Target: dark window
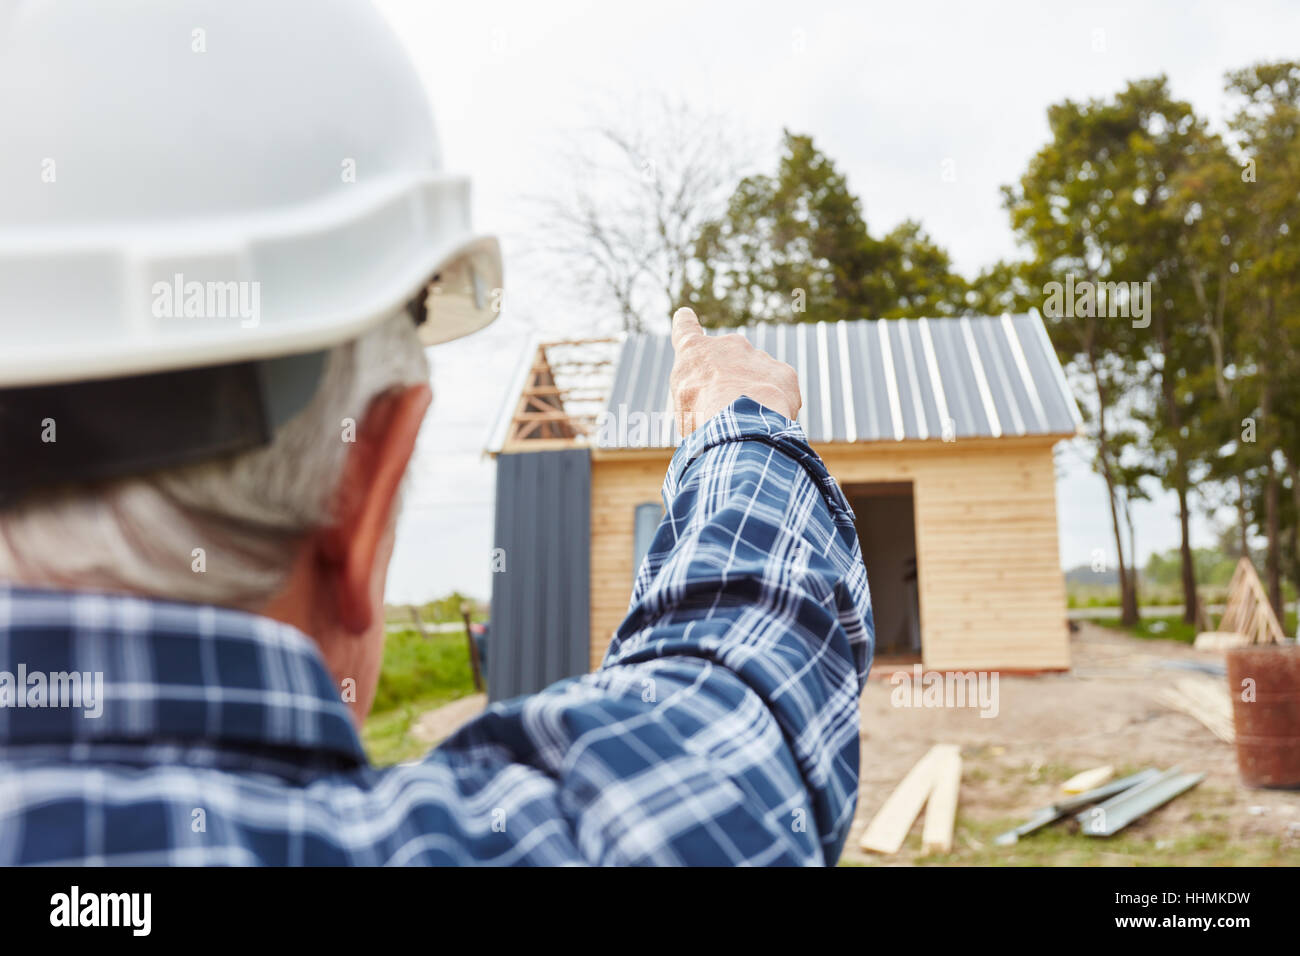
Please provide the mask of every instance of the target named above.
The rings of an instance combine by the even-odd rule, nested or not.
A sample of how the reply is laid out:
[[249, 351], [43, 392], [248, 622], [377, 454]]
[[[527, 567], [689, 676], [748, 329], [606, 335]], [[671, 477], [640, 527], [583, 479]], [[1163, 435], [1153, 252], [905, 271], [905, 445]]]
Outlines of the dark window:
[[633, 560], [634, 576], [648, 552], [656, 530], [664, 514], [663, 506], [657, 502], [638, 504], [635, 509], [634, 530], [634, 549]]

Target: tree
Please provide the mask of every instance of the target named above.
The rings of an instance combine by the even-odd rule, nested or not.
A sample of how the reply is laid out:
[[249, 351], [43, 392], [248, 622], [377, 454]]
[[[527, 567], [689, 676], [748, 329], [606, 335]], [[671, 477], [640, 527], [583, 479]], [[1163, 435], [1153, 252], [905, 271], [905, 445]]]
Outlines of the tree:
[[981, 271], [969, 284], [964, 298], [965, 306], [963, 310], [968, 315], [1000, 315], [1004, 313], [1020, 314], [1039, 307], [1043, 303], [1041, 287], [1035, 289], [1030, 283], [1032, 270], [1026, 268], [1026, 263], [999, 261]]
[[719, 215], [742, 170], [743, 143], [730, 122], [720, 116], [669, 100], [651, 99], [614, 113], [572, 136], [562, 155], [561, 186], [548, 195], [532, 197], [536, 234], [544, 239], [532, 255], [552, 261], [549, 266], [602, 313], [615, 312], [624, 331], [638, 331], [666, 324], [673, 310], [684, 302], [686, 275], [702, 225]]
[[[1227, 90], [1239, 98], [1240, 107], [1229, 123], [1243, 163], [1243, 218], [1249, 224], [1240, 241], [1242, 343], [1254, 354], [1252, 382], [1259, 402], [1257, 437], [1262, 474], [1264, 531], [1267, 541], [1265, 581], [1275, 612], [1282, 615], [1282, 474], [1289, 476], [1296, 510], [1300, 512], [1300, 425], [1294, 412], [1300, 399], [1300, 262], [1300, 252], [1293, 224], [1300, 221], [1300, 61], [1261, 63], [1227, 75]], [[1300, 548], [1300, 535], [1291, 534], [1295, 548]]]
[[[1003, 191], [1013, 226], [1033, 256], [1021, 275], [1046, 295], [1050, 284], [1077, 281], [1090, 290], [1109, 288], [1122, 294], [1107, 296], [1107, 310], [1089, 303], [1083, 316], [1074, 311], [1048, 318], [1049, 330], [1062, 360], [1073, 364], [1088, 383], [1093, 407], [1089, 425], [1112, 506], [1112, 527], [1122, 561], [1119, 459], [1113, 447], [1113, 408], [1126, 393], [1150, 409], [1151, 443], [1160, 449], [1161, 479], [1177, 493], [1179, 503], [1185, 618], [1195, 618], [1196, 590], [1190, 543], [1190, 455], [1183, 403], [1185, 371], [1196, 364], [1202, 343], [1179, 322], [1178, 234], [1185, 227], [1165, 212], [1173, 196], [1170, 182], [1206, 142], [1205, 126], [1188, 104], [1171, 98], [1164, 77], [1131, 82], [1110, 101], [1065, 102], [1049, 108], [1051, 139], [1033, 158], [1020, 183]], [[1121, 291], [1132, 288], [1149, 291], [1142, 321], [1114, 314], [1110, 304], [1133, 306]], [[1136, 595], [1124, 583], [1121, 569], [1121, 595], [1125, 618], [1136, 621]]]
[[1139, 588], [1138, 580], [1136, 531], [1132, 510], [1135, 502], [1151, 500], [1144, 484], [1145, 480], [1158, 477], [1158, 473], [1145, 460], [1140, 446], [1142, 439], [1136, 430], [1128, 429], [1115, 433], [1112, 453], [1115, 459], [1114, 478], [1115, 492], [1118, 498], [1118, 510], [1128, 537], [1129, 570], [1130, 580], [1129, 588], [1133, 602], [1137, 604]]
[[[1171, 181], [1174, 196], [1166, 208], [1167, 215], [1186, 226], [1178, 232], [1179, 256], [1192, 302], [1181, 315], [1206, 341], [1209, 350], [1200, 366], [1186, 369], [1186, 394], [1196, 406], [1193, 416], [1204, 475], [1199, 487], [1211, 514], [1223, 503], [1237, 511], [1239, 555], [1249, 555], [1251, 472], [1259, 466], [1250, 393], [1241, 380], [1252, 358], [1242, 339], [1242, 296], [1246, 292], [1240, 276], [1244, 242], [1249, 230], [1248, 198], [1239, 163], [1222, 140], [1211, 136], [1192, 162]], [[1213, 484], [1229, 489], [1225, 501], [1213, 494]]]
[[722, 215], [703, 226], [696, 244], [691, 286], [686, 300], [712, 324], [730, 326], [762, 321], [834, 321], [847, 319], [956, 314], [965, 298], [965, 282], [952, 270], [949, 257], [916, 223], [907, 220], [881, 239], [870, 235], [859, 199], [850, 191], [846, 178], [809, 137], [785, 132], [776, 174], [754, 174], [740, 181]]

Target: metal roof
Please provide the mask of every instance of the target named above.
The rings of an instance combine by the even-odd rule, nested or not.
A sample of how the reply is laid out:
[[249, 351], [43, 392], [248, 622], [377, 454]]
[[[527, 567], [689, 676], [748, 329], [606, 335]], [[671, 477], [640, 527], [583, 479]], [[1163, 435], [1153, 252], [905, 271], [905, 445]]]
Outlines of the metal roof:
[[[798, 418], [812, 442], [861, 442], [1039, 435], [1073, 435], [1082, 421], [1040, 317], [1034, 313], [1018, 316], [846, 321], [832, 323], [762, 324], [737, 330], [710, 330], [709, 335], [739, 331], [753, 344], [794, 367], [799, 375], [804, 403]], [[597, 435], [599, 447], [670, 447], [678, 442], [668, 387], [673, 355], [668, 334], [631, 334], [622, 345], [607, 406], [609, 428]]]

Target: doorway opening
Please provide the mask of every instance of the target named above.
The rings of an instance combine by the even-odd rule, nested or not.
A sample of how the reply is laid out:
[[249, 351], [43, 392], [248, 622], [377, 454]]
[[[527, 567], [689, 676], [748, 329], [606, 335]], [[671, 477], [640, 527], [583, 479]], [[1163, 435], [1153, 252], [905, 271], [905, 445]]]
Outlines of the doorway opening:
[[911, 664], [921, 661], [921, 626], [913, 485], [910, 481], [847, 485], [844, 490], [856, 515], [857, 529], [871, 593], [876, 640], [875, 657], [877, 665]]

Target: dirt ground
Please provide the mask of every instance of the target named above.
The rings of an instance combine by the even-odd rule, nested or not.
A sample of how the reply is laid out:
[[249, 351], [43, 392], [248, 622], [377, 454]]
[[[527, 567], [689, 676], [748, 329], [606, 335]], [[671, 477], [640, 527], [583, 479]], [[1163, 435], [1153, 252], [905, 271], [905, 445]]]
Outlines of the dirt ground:
[[487, 704], [487, 695], [483, 693], [475, 693], [424, 713], [411, 726], [410, 735], [424, 744], [435, 745], [453, 733], [484, 710]]
[[[1251, 790], [1240, 785], [1233, 746], [1222, 742], [1198, 721], [1154, 701], [1155, 690], [1194, 673], [1167, 663], [1180, 660], [1222, 662], [1222, 656], [1169, 641], [1142, 640], [1086, 623], [1072, 636], [1070, 673], [1000, 678], [998, 715], [982, 718], [978, 709], [892, 707], [894, 688], [884, 673], [874, 675], [862, 696], [862, 753], [858, 809], [842, 863], [908, 864], [913, 863], [1140, 865], [1300, 864], [1300, 791]], [[1058, 798], [1061, 783], [1075, 773], [1106, 763], [1120, 774], [1152, 766], [1208, 773], [1201, 785], [1107, 839], [1083, 836], [1071, 818], [1008, 847], [993, 846], [992, 838]], [[886, 858], [857, 849], [866, 825], [911, 766], [936, 742], [961, 745], [963, 772], [953, 853], [922, 856], [919, 818], [900, 853]]]

